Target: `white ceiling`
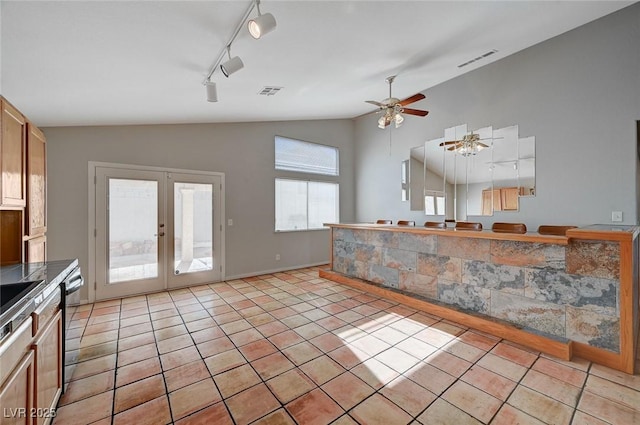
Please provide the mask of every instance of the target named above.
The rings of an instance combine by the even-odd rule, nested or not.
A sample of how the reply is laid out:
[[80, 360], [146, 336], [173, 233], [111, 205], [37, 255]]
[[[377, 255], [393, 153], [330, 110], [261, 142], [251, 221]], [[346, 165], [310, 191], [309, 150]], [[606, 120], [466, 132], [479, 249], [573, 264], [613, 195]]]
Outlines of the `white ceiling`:
[[[398, 74], [394, 87], [394, 97], [403, 98], [501, 58], [627, 6], [631, 1], [388, 1], [262, 1], [260, 10], [274, 14], [278, 28], [258, 41], [251, 38], [243, 27], [232, 47], [232, 54], [241, 56], [246, 67], [227, 79], [217, 70], [212, 79], [217, 82], [219, 103], [206, 102], [203, 80], [251, 1], [1, 1], [1, 93], [40, 126], [229, 122], [316, 119], [351, 118], [373, 110], [364, 100], [380, 100], [387, 97], [386, 76]], [[460, 70], [457, 66], [494, 48], [499, 52]], [[276, 96], [261, 96], [257, 93], [265, 86], [284, 86]], [[429, 98], [411, 106], [429, 110]]]

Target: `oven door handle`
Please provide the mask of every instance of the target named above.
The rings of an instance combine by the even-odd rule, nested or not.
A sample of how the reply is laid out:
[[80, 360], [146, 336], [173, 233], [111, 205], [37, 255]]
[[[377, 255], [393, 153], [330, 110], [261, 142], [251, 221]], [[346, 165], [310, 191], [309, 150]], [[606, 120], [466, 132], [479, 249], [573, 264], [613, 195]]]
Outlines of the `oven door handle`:
[[79, 267], [74, 270], [74, 271], [70, 273], [65, 282], [65, 295], [68, 295], [80, 289], [84, 284], [84, 279], [82, 275]]

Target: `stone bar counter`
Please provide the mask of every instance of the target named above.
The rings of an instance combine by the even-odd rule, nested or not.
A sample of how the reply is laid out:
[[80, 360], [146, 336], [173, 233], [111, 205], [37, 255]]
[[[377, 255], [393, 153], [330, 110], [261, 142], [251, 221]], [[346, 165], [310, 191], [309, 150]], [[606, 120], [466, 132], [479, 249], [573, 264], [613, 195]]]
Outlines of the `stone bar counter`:
[[638, 236], [640, 228], [633, 226], [596, 225], [568, 230], [566, 236], [543, 235], [532, 232], [521, 234], [370, 224], [327, 224], [331, 229], [331, 270], [323, 270], [320, 276], [412, 305], [416, 308], [513, 341], [567, 360], [575, 355], [629, 373], [633, 373], [638, 337]]

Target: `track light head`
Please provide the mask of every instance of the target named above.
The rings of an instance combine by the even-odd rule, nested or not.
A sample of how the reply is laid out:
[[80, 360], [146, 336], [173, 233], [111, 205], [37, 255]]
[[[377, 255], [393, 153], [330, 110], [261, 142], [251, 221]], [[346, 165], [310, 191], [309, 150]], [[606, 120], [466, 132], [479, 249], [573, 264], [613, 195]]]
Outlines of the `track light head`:
[[220, 69], [227, 79], [231, 74], [236, 72], [244, 67], [242, 60], [236, 55], [220, 65]]
[[207, 99], [208, 102], [217, 102], [218, 100], [216, 83], [211, 81], [207, 81], [205, 84], [206, 87]]
[[272, 31], [276, 28], [276, 21], [274, 17], [270, 12], [265, 14], [260, 14], [257, 18], [248, 20], [248, 30], [250, 34], [253, 38], [258, 39], [262, 36]]

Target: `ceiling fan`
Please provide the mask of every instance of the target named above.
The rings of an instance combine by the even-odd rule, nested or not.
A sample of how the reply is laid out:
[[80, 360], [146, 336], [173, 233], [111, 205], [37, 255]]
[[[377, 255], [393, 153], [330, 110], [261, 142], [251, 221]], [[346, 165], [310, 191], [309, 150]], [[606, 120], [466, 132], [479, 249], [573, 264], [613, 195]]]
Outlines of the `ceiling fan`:
[[455, 151], [460, 154], [464, 156], [475, 155], [484, 148], [490, 147], [480, 141], [488, 139], [481, 139], [479, 134], [471, 132], [471, 133], [464, 135], [461, 140], [446, 141], [439, 144], [440, 147], [449, 146], [446, 151]]
[[396, 76], [391, 76], [386, 78], [386, 81], [389, 85], [389, 97], [380, 102], [374, 101], [365, 101], [368, 103], [378, 106], [378, 113], [383, 112], [383, 114], [378, 121], [378, 127], [384, 129], [393, 122], [395, 123], [395, 127], [398, 128], [404, 120], [403, 114], [419, 116], [425, 116], [429, 113], [428, 111], [409, 108], [405, 108], [405, 106], [425, 98], [425, 94], [419, 93], [402, 100], [392, 97], [391, 86]]

